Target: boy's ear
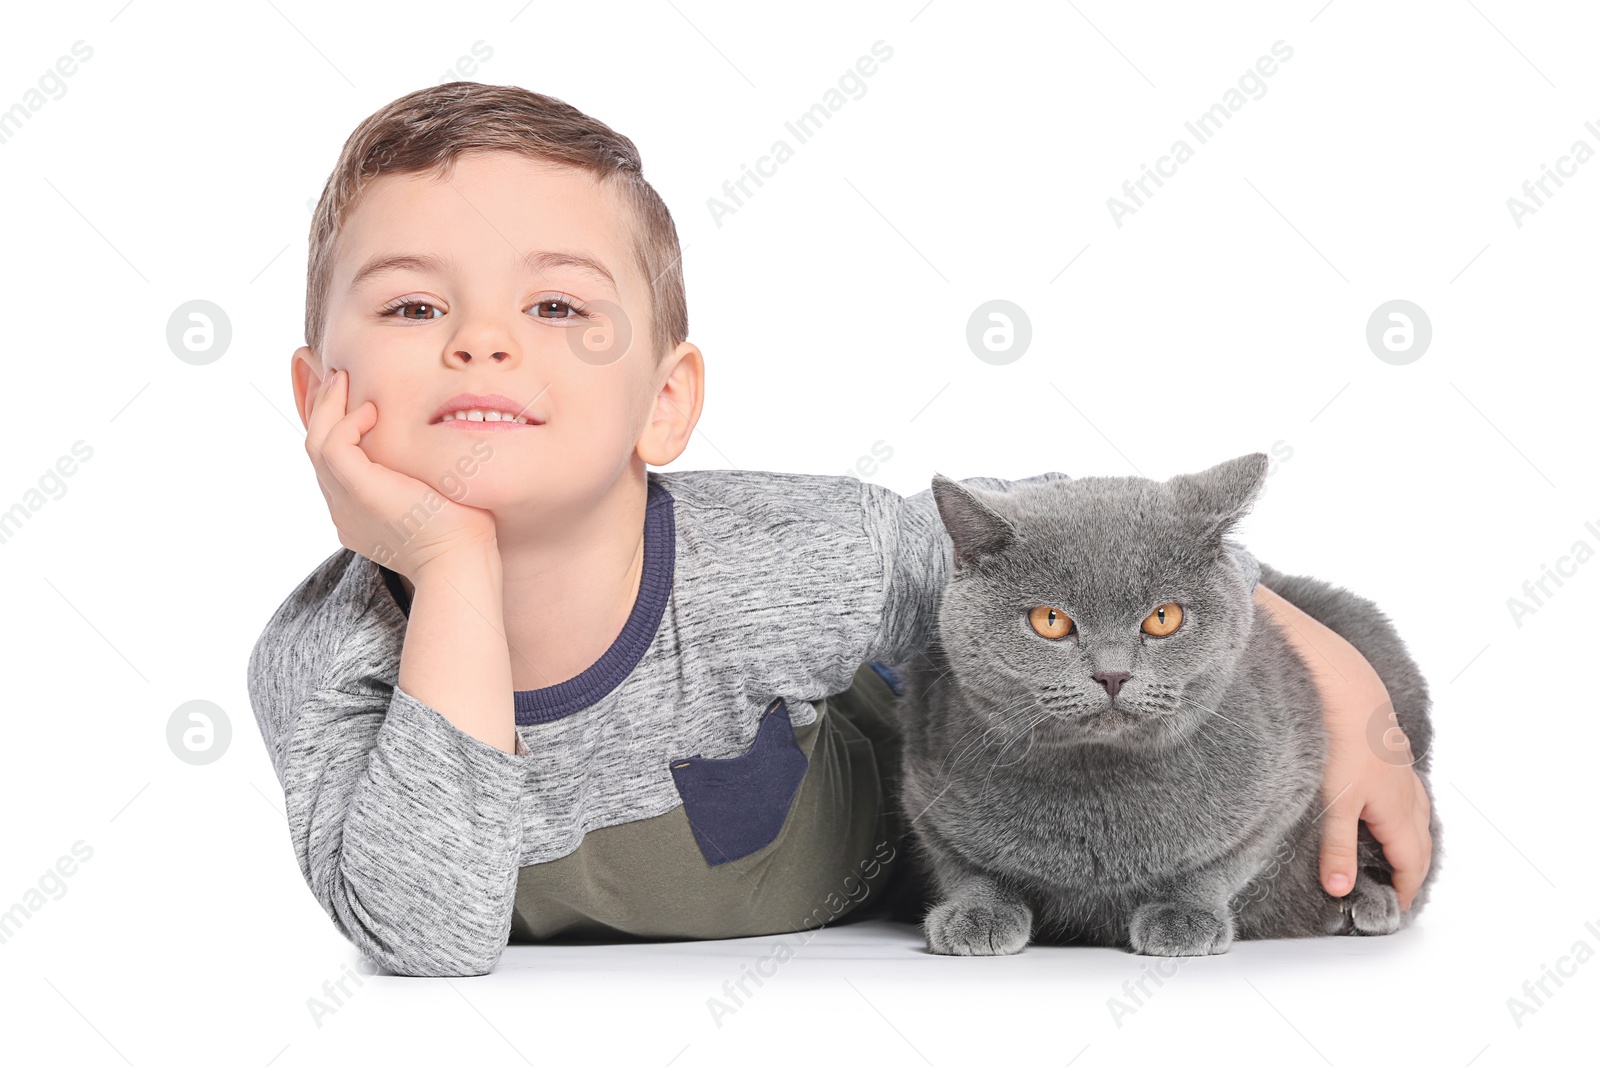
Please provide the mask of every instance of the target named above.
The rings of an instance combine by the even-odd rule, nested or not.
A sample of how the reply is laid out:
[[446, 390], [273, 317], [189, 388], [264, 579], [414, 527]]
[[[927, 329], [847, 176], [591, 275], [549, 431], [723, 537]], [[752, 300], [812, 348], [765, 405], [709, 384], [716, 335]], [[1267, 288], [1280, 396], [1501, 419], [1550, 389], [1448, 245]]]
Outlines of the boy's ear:
[[687, 446], [703, 407], [705, 367], [702, 354], [696, 346], [685, 341], [664, 357], [653, 373], [653, 380], [661, 382], [652, 396], [650, 411], [635, 451], [647, 465], [662, 466], [677, 458]]
[[309, 428], [309, 419], [316, 390], [321, 386], [322, 376], [318, 360], [310, 347], [302, 346], [291, 355], [291, 375], [296, 407], [305, 428]]

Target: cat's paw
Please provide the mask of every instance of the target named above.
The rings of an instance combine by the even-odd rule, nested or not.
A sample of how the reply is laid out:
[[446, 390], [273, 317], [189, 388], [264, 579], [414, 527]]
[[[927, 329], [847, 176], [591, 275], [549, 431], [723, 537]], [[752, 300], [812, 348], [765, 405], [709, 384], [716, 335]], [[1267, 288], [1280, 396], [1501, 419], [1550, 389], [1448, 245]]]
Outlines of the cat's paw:
[[1235, 935], [1233, 919], [1226, 909], [1211, 910], [1185, 904], [1164, 902], [1142, 904], [1135, 912], [1130, 923], [1129, 933], [1132, 950], [1138, 954], [1165, 956], [1193, 956], [1224, 953], [1230, 947]]
[[1393, 888], [1363, 875], [1357, 878], [1355, 886], [1344, 899], [1344, 907], [1349, 913], [1354, 934], [1373, 936], [1392, 934], [1400, 928], [1401, 913], [1396, 892]]
[[924, 921], [924, 932], [930, 952], [949, 955], [1000, 955], [1021, 953], [1032, 933], [1032, 914], [1027, 905], [1018, 902], [972, 901], [958, 898], [942, 902], [931, 910]]

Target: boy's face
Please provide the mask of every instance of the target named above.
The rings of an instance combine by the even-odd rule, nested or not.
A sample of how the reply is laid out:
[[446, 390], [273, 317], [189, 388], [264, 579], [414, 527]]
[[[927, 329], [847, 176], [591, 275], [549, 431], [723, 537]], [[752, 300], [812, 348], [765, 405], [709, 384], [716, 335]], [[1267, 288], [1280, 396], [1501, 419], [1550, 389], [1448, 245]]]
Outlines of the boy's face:
[[[360, 444], [371, 460], [418, 479], [456, 501], [506, 515], [527, 504], [558, 512], [564, 505], [581, 507], [623, 474], [648, 424], [658, 387], [649, 331], [649, 293], [631, 254], [630, 215], [619, 198], [587, 172], [500, 152], [460, 156], [448, 183], [421, 175], [386, 175], [372, 184], [344, 225], [330, 288], [319, 373], [349, 372], [349, 411], [369, 400], [377, 407], [377, 423]], [[528, 425], [438, 419], [440, 409], [461, 393], [504, 396]], [[435, 257], [438, 262], [370, 267], [395, 257]]]

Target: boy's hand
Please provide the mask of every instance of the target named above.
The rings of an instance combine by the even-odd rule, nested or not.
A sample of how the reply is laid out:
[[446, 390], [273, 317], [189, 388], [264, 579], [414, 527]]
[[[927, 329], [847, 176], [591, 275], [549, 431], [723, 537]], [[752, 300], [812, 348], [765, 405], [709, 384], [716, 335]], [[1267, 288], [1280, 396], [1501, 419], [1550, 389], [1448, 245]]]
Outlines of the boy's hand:
[[[1359, 822], [1364, 820], [1393, 868], [1393, 884], [1401, 909], [1407, 911], [1432, 863], [1431, 803], [1422, 782], [1413, 769], [1409, 741], [1393, 719], [1388, 690], [1368, 661], [1347, 640], [1265, 586], [1257, 584], [1254, 600], [1283, 625], [1285, 635], [1304, 660], [1323, 700], [1329, 747], [1322, 786], [1323, 827], [1320, 857], [1320, 878], [1327, 892], [1340, 898], [1350, 891], [1356, 876]], [[1384, 729], [1373, 731], [1374, 722]]]
[[1389, 709], [1387, 691], [1369, 665], [1376, 691], [1365, 700], [1355, 697], [1330, 700], [1325, 708], [1330, 745], [1322, 789], [1325, 806], [1321, 851], [1321, 877], [1329, 893], [1341, 897], [1351, 888], [1356, 872], [1359, 821], [1365, 821], [1393, 869], [1393, 885], [1402, 911], [1408, 910], [1431, 864], [1432, 841], [1429, 829], [1432, 802], [1413, 768], [1409, 740], [1393, 719], [1383, 733], [1380, 753], [1372, 738], [1373, 709]]
[[[495, 547], [496, 529], [492, 513], [450, 500], [425, 483], [372, 461], [360, 446], [361, 438], [375, 426], [379, 414], [371, 400], [347, 413], [348, 372], [340, 370], [324, 376], [307, 423], [306, 447], [342, 545], [415, 581], [420, 568], [444, 555]], [[430, 512], [423, 526], [402, 540], [395, 534], [401, 527], [397, 520], [431, 495], [439, 497], [444, 507]]]

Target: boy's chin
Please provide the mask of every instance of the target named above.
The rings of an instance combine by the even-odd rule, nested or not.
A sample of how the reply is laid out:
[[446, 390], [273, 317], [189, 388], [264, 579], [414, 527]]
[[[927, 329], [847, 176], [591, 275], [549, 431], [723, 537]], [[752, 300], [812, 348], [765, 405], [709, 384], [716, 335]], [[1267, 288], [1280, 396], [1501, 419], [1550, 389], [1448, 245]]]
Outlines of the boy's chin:
[[436, 494], [454, 503], [497, 513], [511, 513], [528, 504], [528, 493], [526, 485], [515, 490], [508, 487], [489, 486], [461, 480], [450, 482], [434, 482], [430, 480], [430, 486]]
[[480, 457], [464, 446], [457, 453], [451, 449], [433, 450], [420, 454], [415, 449], [386, 456], [381, 448], [370, 447], [363, 441], [363, 448], [372, 461], [423, 484], [435, 494], [457, 503], [487, 510], [513, 506], [525, 498], [529, 492], [526, 484], [514, 486], [497, 484], [496, 473], [490, 473], [486, 459], [493, 460], [492, 451]]

